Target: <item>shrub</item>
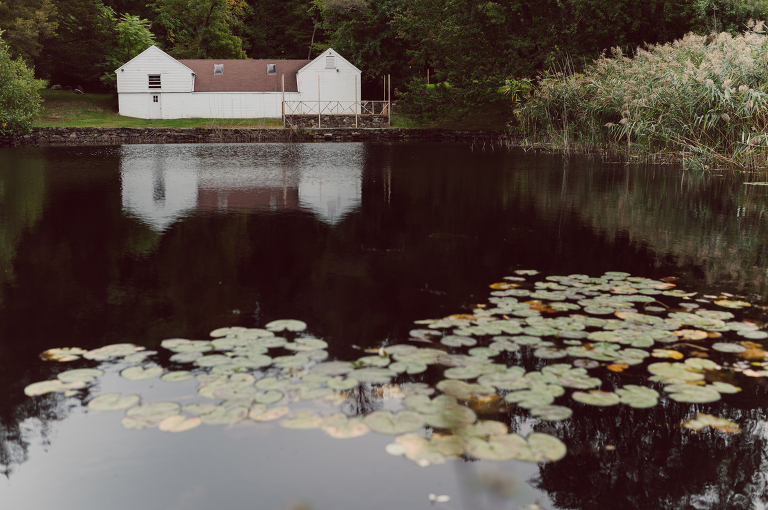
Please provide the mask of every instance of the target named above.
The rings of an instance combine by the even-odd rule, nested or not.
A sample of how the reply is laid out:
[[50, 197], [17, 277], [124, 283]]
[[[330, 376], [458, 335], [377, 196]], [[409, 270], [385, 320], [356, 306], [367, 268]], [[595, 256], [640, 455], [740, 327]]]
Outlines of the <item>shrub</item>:
[[37, 90], [44, 85], [41, 81], [35, 79], [33, 71], [26, 65], [22, 59], [12, 60], [6, 43], [0, 39], [0, 135], [5, 135], [30, 132], [33, 121], [38, 117], [41, 110], [41, 98]]
[[709, 37], [690, 34], [672, 43], [638, 49], [633, 58], [626, 57], [618, 48], [612, 50], [612, 57], [601, 56], [581, 74], [550, 71], [543, 75], [533, 96], [516, 110], [516, 115], [526, 133], [543, 132], [549, 136], [599, 146], [625, 144], [629, 149], [647, 153], [670, 152], [689, 153], [699, 164], [708, 164], [713, 160], [727, 161], [739, 166], [752, 165], [768, 146], [768, 138], [764, 134], [768, 126], [768, 39], [763, 31], [763, 22], [750, 22], [748, 31], [735, 37], [727, 33], [714, 34]]

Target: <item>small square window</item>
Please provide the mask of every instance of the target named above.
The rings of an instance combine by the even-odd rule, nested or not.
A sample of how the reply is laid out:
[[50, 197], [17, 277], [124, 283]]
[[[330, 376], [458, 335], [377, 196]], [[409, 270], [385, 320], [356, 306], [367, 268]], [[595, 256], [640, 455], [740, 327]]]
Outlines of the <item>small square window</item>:
[[276, 65], [277, 64], [267, 64], [267, 74], [277, 74]]
[[214, 75], [219, 74], [223, 74], [223, 64], [214, 64]]
[[148, 75], [148, 88], [153, 89], [160, 89], [161, 87], [161, 75]]
[[159, 97], [157, 95], [153, 95], [153, 102], [155, 103], [159, 102]]
[[333, 69], [336, 67], [335, 64], [335, 57], [331, 55], [327, 55], [329, 56], [326, 56], [326, 64], [325, 68], [328, 69]]

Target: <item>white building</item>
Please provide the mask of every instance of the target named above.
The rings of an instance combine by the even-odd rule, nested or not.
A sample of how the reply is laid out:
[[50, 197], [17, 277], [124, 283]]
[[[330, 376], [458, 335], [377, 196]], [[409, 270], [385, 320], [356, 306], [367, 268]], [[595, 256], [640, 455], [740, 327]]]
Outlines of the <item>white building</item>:
[[149, 119], [204, 118], [281, 118], [283, 113], [283, 100], [292, 102], [301, 101], [311, 105], [317, 114], [317, 107], [328, 108], [330, 103], [343, 102], [347, 108], [360, 100], [361, 71], [330, 48], [313, 60], [177, 60], [153, 45], [116, 70], [120, 115]]

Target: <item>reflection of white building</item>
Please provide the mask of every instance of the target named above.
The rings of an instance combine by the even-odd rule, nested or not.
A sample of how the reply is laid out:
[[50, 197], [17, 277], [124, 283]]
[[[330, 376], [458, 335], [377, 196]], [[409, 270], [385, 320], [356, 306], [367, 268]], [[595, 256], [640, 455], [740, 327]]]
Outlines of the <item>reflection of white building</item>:
[[337, 223], [360, 203], [362, 168], [364, 160], [364, 146], [356, 144], [293, 144], [209, 145], [194, 145], [123, 146], [121, 161], [122, 205], [127, 214], [137, 218], [155, 230], [161, 231], [196, 211], [224, 212], [247, 211], [303, 210], [314, 214], [319, 220], [332, 225]]

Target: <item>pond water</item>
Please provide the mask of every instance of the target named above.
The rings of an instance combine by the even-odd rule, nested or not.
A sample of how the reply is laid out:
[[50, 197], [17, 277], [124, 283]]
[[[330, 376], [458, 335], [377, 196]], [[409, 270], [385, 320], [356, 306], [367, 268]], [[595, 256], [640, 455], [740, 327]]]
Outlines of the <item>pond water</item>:
[[[457, 144], [338, 144], [167, 145], [84, 148], [0, 149], [0, 419], [0, 498], [4, 508], [151, 509], [478, 509], [556, 508], [569, 509], [761, 509], [768, 506], [768, 399], [764, 324], [768, 302], [768, 192], [764, 176], [637, 166]], [[142, 403], [168, 401], [182, 406], [192, 428], [195, 404], [225, 402], [251, 410], [251, 420], [239, 412], [180, 433], [161, 432], [155, 422], [126, 421], [126, 410], [100, 411], [87, 406], [95, 396], [114, 392], [138, 395]], [[335, 413], [362, 418], [356, 433], [389, 427], [366, 417], [410, 409], [394, 427], [432, 441], [429, 452], [383, 432], [342, 439], [329, 436], [329, 425], [302, 431], [292, 428]], [[481, 460], [507, 451], [494, 432], [466, 432], [474, 417], [528, 438], [556, 437], [539, 462]], [[80, 367], [103, 371], [65, 391], [26, 396], [28, 385]], [[442, 426], [411, 396], [433, 392], [472, 417]], [[42, 360], [39, 354], [53, 348], [76, 347], [89, 351], [126, 342], [128, 351], [69, 361]], [[646, 386], [660, 395], [603, 406], [629, 385]], [[732, 421], [692, 431], [698, 412]], [[551, 401], [550, 413], [574, 414], [559, 421], [540, 419], [536, 410]], [[198, 378], [171, 382], [158, 378], [161, 373], [189, 371]], [[440, 438], [460, 438], [459, 451], [436, 447]], [[389, 375], [367, 369], [400, 361]], [[280, 319], [296, 319], [295, 331], [281, 331]], [[521, 383], [513, 367], [539, 374]], [[452, 316], [448, 323], [413, 322]], [[151, 352], [143, 359], [129, 354], [143, 348]], [[168, 339], [206, 340], [200, 343], [162, 342]], [[356, 434], [336, 423], [337, 435]], [[543, 373], [554, 364], [561, 379]], [[514, 457], [533, 451], [525, 442]], [[356, 373], [360, 384], [344, 386]], [[363, 359], [354, 365], [326, 364]], [[536, 402], [520, 401], [521, 390]]]

